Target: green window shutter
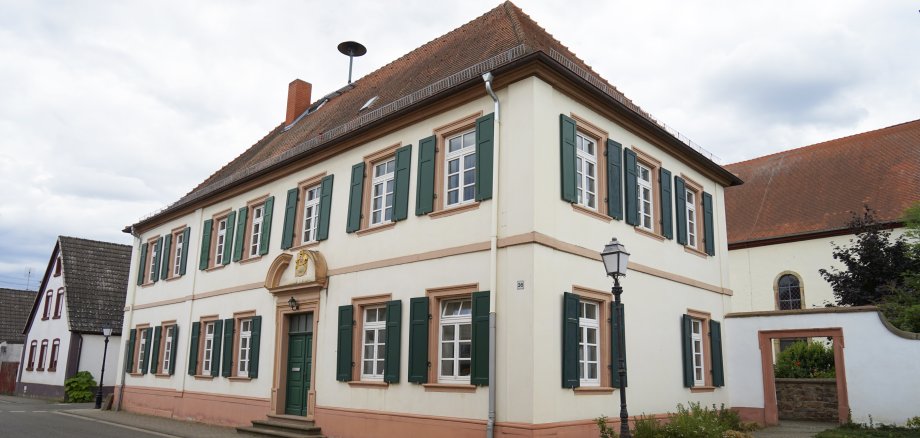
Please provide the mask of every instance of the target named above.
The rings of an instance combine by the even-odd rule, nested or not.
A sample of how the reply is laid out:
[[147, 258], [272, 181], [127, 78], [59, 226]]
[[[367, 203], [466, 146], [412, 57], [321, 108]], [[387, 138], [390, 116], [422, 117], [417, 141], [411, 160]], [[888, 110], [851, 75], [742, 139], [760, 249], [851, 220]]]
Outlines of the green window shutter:
[[206, 270], [209, 264], [210, 248], [213, 220], [209, 219], [204, 221], [202, 232], [202, 241], [200, 250], [199, 267], [200, 270]]
[[360, 229], [362, 212], [363, 190], [364, 183], [365, 163], [361, 162], [352, 166], [350, 188], [346, 232], [351, 233]]
[[619, 220], [623, 219], [622, 192], [622, 148], [621, 144], [615, 141], [608, 139], [606, 143], [606, 148], [605, 153], [607, 161], [607, 201], [608, 215], [613, 218]]
[[128, 341], [126, 350], [125, 363], [125, 368], [129, 373], [134, 371], [134, 354], [136, 339], [136, 329], [130, 329], [130, 333]]
[[394, 300], [386, 303], [386, 331], [385, 364], [384, 381], [388, 383], [399, 383], [400, 360], [401, 350], [400, 346], [401, 338], [401, 300]]
[[162, 327], [158, 326], [154, 328], [153, 345], [152, 350], [150, 372], [153, 374], [157, 374], [159, 371], [159, 367], [160, 363], [159, 358], [159, 346], [161, 339], [161, 333]]
[[692, 318], [688, 315], [682, 315], [682, 347], [683, 369], [683, 374], [684, 386], [689, 388], [694, 386], [693, 366], [692, 339]]
[[[621, 303], [619, 311], [617, 311], [615, 303], [611, 303], [610, 307], [611, 313], [611, 354], [612, 386], [616, 388], [623, 388], [627, 386], [628, 378], [623, 381], [621, 386], [619, 374], [619, 352], [621, 343], [625, 347], [625, 314], [624, 309], [625, 305]], [[623, 354], [624, 366], [626, 365], [626, 357], [625, 353], [626, 349], [624, 348]]]
[[409, 350], [408, 381], [416, 383], [428, 383], [428, 349], [429, 327], [429, 297], [416, 297], [410, 299], [410, 317]]
[[300, 187], [288, 190], [287, 195], [285, 209], [285, 213], [283, 225], [281, 249], [285, 250], [291, 248], [293, 245], [295, 230], [295, 221], [297, 210], [297, 204]]
[[712, 372], [712, 380], [713, 386], [718, 387], [724, 386], [724, 376], [722, 350], [721, 324], [716, 321], [710, 320], [709, 328], [711, 355], [710, 353]]
[[492, 198], [493, 182], [494, 136], [494, 112], [478, 118], [475, 123], [476, 165], [476, 194], [475, 198], [478, 202]]
[[144, 282], [147, 252], [148, 248], [148, 243], [143, 243], [140, 248], [139, 260], [137, 276], [137, 285], [142, 285]]
[[705, 251], [708, 255], [713, 256], [715, 255], [714, 229], [713, 204], [712, 196], [709, 193], [703, 192], [702, 197], [704, 232], [704, 237]]
[[223, 328], [223, 321], [219, 319], [213, 322], [214, 326], [213, 348], [211, 358], [211, 376], [215, 377], [219, 376], [219, 361], [221, 357], [222, 349], [222, 338], [220, 335]]
[[580, 301], [578, 296], [567, 291], [563, 295], [562, 336], [562, 388], [575, 388], [580, 386], [578, 368], [578, 335], [579, 329], [578, 318], [579, 307]]
[[232, 210], [228, 215], [226, 221], [226, 231], [224, 243], [224, 254], [222, 262], [223, 265], [228, 265], [231, 260], [228, 256], [231, 252], [235, 252], [236, 247], [242, 249], [242, 242], [243, 232], [239, 231], [245, 227], [245, 220], [241, 220], [239, 224], [239, 230], [236, 231], [237, 240], [240, 241], [238, 245], [233, 246], [235, 231], [237, 228], [235, 225], [237, 213]]
[[354, 365], [353, 358], [354, 309], [354, 305], [345, 305], [338, 308], [338, 346], [336, 372], [336, 380], [346, 382], [352, 380], [352, 370]]
[[685, 182], [682, 178], [675, 176], [674, 179], [675, 201], [675, 209], [677, 232], [677, 244], [686, 245], [688, 237], [687, 232], [686, 189]]
[[316, 235], [317, 241], [328, 240], [332, 194], [333, 188], [334, 175], [328, 175], [321, 180], [319, 212], [319, 221]]
[[186, 267], [188, 259], [188, 249], [190, 246], [190, 227], [186, 227], [183, 232], [183, 244], [181, 256], [180, 270], [179, 275], [186, 275]]
[[235, 322], [233, 318], [224, 319], [223, 342], [224, 346], [222, 360], [222, 371], [221, 375], [224, 377], [229, 377], [232, 375], [233, 363], [232, 359], [233, 353], [233, 339]]
[[572, 203], [577, 203], [576, 147], [576, 121], [560, 113], [560, 134], [561, 192], [561, 198], [565, 201]]
[[145, 329], [147, 342], [145, 343], [144, 350], [140, 353], [142, 353], [145, 360], [142, 368], [140, 371], [141, 374], [147, 374], [150, 364], [150, 353], [152, 341], [152, 328]]
[[659, 168], [659, 182], [661, 222], [662, 235], [668, 239], [673, 239], [673, 232], [671, 194], [671, 172], [663, 168]]
[[[243, 255], [246, 230], [246, 226], [249, 208], [247, 207], [242, 207], [237, 211], [236, 218], [235, 236], [232, 231], [234, 228], [230, 223], [228, 217], [227, 238], [225, 241], [227, 246], [232, 246], [232, 250], [229, 248], [225, 249], [225, 254], [232, 253], [232, 261], [236, 262], [241, 260]], [[231, 259], [225, 256], [225, 261]]]
[[172, 347], [170, 361], [170, 365], [168, 371], [168, 375], [173, 375], [175, 371], [175, 364], [177, 355], [178, 345], [178, 337], [179, 327], [177, 324], [172, 326]]
[[162, 259], [163, 237], [161, 237], [155, 242], [156, 254], [153, 261], [152, 273], [152, 281], [154, 282], [158, 281], [160, 277], [159, 274], [160, 264]]
[[196, 375], [197, 371], [197, 365], [200, 331], [201, 322], [193, 322], [192, 327], [189, 348], [188, 371], [188, 375]]
[[259, 369], [260, 344], [261, 338], [261, 326], [262, 316], [253, 316], [252, 321], [250, 343], [250, 351], [249, 374], [249, 378], [257, 378]]
[[419, 153], [417, 177], [416, 204], [416, 215], [424, 215], [433, 211], [434, 201], [436, 145], [436, 136], [430, 136], [419, 141]]
[[406, 145], [396, 150], [395, 157], [396, 159], [394, 200], [393, 209], [393, 221], [406, 220], [408, 213], [408, 201], [410, 181], [411, 165], [411, 157], [412, 145]]
[[170, 234], [165, 236], [164, 235], [163, 254], [161, 265], [161, 272], [160, 277], [164, 279], [168, 278], [170, 270], [170, 255], [172, 235]]
[[269, 196], [266, 200], [264, 206], [262, 228], [260, 240], [259, 251], [260, 255], [268, 255], [271, 236], [272, 224], [274, 205], [274, 196]]
[[638, 185], [637, 156], [633, 150], [624, 147], [624, 188], [625, 210], [626, 223], [630, 225], [639, 226]]
[[471, 348], [471, 370], [470, 383], [474, 385], [485, 386], [489, 386], [489, 374], [488, 370], [489, 356], [489, 324], [490, 300], [489, 291], [482, 291], [472, 293], [472, 325]]

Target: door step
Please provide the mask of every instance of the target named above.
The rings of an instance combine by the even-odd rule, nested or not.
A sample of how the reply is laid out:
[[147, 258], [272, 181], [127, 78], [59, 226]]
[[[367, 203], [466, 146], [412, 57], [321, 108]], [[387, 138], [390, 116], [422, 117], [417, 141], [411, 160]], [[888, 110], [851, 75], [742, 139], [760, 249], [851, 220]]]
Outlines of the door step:
[[302, 417], [283, 415], [268, 415], [268, 419], [264, 420], [252, 420], [252, 427], [238, 427], [237, 431], [244, 434], [286, 438], [324, 438], [319, 427], [315, 426], [314, 422], [306, 420]]

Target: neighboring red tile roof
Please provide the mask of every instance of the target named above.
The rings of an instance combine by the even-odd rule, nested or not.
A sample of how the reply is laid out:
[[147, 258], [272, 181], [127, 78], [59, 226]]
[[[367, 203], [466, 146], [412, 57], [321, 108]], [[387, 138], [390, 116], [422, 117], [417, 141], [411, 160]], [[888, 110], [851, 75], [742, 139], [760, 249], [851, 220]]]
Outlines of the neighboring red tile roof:
[[[452, 31], [429, 42], [347, 86], [329, 95], [330, 99], [319, 110], [302, 117], [290, 127], [279, 125], [258, 142], [212, 175], [174, 204], [148, 218], [142, 219], [141, 223], [233, 185], [251, 175], [262, 172], [274, 165], [299, 157], [313, 149], [327, 143], [341, 135], [452, 88], [478, 80], [480, 74], [537, 52], [546, 54], [647, 120], [665, 129], [662, 125], [623, 95], [515, 5], [506, 1], [483, 15]], [[359, 112], [362, 106], [374, 96], [380, 96], [370, 108]], [[695, 146], [688, 146], [700, 153], [702, 159], [707, 159]], [[730, 180], [732, 175], [718, 167]], [[314, 102], [313, 107], [322, 102], [322, 98]]]
[[877, 219], [882, 222], [898, 222], [906, 208], [920, 200], [920, 119], [910, 122], [728, 165], [727, 169], [740, 177], [745, 184], [725, 189], [727, 225], [729, 245], [762, 240], [844, 229], [853, 212], [860, 213], [866, 204], [876, 211]]

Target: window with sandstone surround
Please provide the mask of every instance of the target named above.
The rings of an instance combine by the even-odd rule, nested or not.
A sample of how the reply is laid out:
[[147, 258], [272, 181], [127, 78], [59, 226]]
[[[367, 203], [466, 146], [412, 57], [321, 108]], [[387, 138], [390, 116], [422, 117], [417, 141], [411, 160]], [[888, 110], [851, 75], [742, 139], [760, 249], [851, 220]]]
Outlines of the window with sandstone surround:
[[661, 219], [661, 202], [674, 202], [670, 200], [660, 200], [660, 180], [661, 162], [650, 155], [632, 146], [631, 148], [636, 153], [637, 174], [638, 223], [636, 230], [660, 240], [663, 239]]
[[434, 210], [432, 217], [440, 217], [439, 211], [449, 214], [476, 208], [480, 202], [475, 200], [476, 190], [476, 120], [482, 113], [476, 113], [435, 129], [434, 133], [436, 141], [435, 158]]
[[59, 319], [62, 314], [62, 310], [64, 302], [63, 303], [64, 297], [64, 287], [58, 289], [56, 296], [55, 306], [54, 319]]
[[45, 371], [45, 360], [48, 348], [49, 341], [46, 339], [42, 340], [41, 344], [39, 357], [37, 371]]
[[29, 354], [27, 370], [30, 371], [34, 370], [35, 366], [35, 360], [38, 342], [34, 339], [30, 344], [29, 350]]
[[202, 322], [202, 337], [203, 349], [201, 357], [201, 375], [210, 375], [215, 364], [214, 349], [215, 323], [213, 320], [208, 322]]
[[45, 320], [50, 319], [53, 300], [53, 290], [49, 289], [45, 295], [45, 299], [42, 319]]
[[52, 342], [51, 347], [50, 360], [49, 364], [48, 371], [56, 371], [57, 367], [60, 347], [60, 339], [54, 339]]

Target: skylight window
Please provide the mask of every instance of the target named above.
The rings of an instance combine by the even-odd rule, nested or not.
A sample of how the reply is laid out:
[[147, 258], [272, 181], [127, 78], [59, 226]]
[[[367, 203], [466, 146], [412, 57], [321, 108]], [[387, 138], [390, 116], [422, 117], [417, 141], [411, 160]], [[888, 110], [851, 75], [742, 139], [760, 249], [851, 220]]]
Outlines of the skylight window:
[[368, 108], [374, 104], [379, 97], [380, 96], [375, 96], [371, 98], [359, 109], [359, 112], [364, 110]]

